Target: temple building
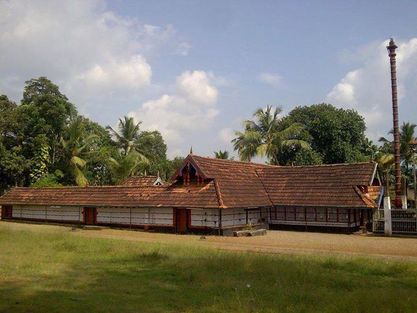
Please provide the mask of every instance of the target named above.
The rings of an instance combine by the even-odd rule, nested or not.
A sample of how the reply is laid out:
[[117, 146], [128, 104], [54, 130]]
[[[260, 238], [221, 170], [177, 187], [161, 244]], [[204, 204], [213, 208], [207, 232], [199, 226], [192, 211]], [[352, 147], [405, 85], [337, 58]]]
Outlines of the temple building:
[[278, 166], [209, 158], [189, 154], [169, 183], [163, 182], [158, 176], [132, 177], [119, 186], [63, 187], [55, 188], [14, 188], [0, 198], [3, 219], [31, 220], [35, 221], [95, 225], [107, 225], [171, 231], [179, 233], [200, 232], [218, 234], [228, 234], [235, 230], [247, 227], [325, 229], [347, 232], [355, 231], [361, 226], [366, 227], [372, 220], [372, 212], [380, 207], [383, 191], [376, 170], [376, 162], [311, 166]]

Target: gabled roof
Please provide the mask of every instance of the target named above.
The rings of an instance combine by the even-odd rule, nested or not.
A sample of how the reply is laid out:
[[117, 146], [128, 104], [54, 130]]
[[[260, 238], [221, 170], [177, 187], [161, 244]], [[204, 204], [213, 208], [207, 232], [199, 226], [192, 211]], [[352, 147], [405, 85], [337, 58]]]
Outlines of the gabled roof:
[[22, 204], [45, 205], [95, 206], [141, 207], [187, 207], [218, 208], [218, 202], [214, 182], [203, 186], [153, 186], [141, 187], [119, 186], [76, 187], [38, 188], [18, 187], [11, 190], [0, 198], [0, 204]]
[[[377, 207], [376, 200], [379, 191], [374, 188], [367, 195], [362, 187], [371, 185], [375, 175], [376, 163], [365, 163], [294, 167], [269, 165], [218, 159], [189, 155], [185, 160], [182, 168], [190, 163], [194, 166], [200, 176], [205, 179], [204, 184], [184, 186], [175, 182], [171, 185], [159, 186], [124, 185], [120, 186], [43, 188], [15, 188], [10, 191], [0, 198], [0, 204], [22, 204], [55, 205], [153, 207], [223, 208], [240, 208], [261, 207], [274, 205], [321, 206], [328, 206], [358, 208]], [[181, 176], [181, 168], [176, 174]]]
[[368, 162], [370, 163], [341, 164], [314, 166], [291, 166], [271, 167], [258, 169], [257, 172], [262, 181], [269, 196], [274, 205], [315, 206], [331, 206], [356, 208], [361, 207], [375, 207], [375, 201], [362, 192], [359, 186], [367, 186], [371, 185], [374, 178], [376, 167], [376, 163]]
[[189, 155], [184, 162], [190, 162], [197, 167], [197, 172], [205, 178], [214, 180], [216, 186], [219, 199], [219, 205], [224, 208], [231, 207], [246, 207], [269, 206], [271, 205], [267, 194], [256, 172], [257, 169], [267, 168], [272, 166], [253, 163], [202, 157], [201, 156]]

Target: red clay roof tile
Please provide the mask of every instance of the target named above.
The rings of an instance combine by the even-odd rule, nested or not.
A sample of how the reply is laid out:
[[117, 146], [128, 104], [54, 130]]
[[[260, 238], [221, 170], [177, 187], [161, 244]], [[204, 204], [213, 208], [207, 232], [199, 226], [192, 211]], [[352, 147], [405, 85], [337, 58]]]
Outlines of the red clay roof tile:
[[38, 188], [15, 188], [0, 198], [0, 204], [29, 204], [52, 205], [151, 207], [241, 208], [279, 205], [322, 206], [357, 207], [374, 207], [377, 190], [373, 189], [368, 196], [363, 194], [357, 187], [370, 185], [376, 169], [376, 164], [368, 163], [294, 167], [282, 166], [273, 166], [253, 163], [224, 160], [189, 155], [185, 161], [194, 164], [201, 175], [207, 179], [205, 184], [184, 186], [177, 183], [166, 186], [143, 186], [141, 178], [139, 185], [134, 185], [135, 179], [126, 185], [118, 186], [84, 187]]

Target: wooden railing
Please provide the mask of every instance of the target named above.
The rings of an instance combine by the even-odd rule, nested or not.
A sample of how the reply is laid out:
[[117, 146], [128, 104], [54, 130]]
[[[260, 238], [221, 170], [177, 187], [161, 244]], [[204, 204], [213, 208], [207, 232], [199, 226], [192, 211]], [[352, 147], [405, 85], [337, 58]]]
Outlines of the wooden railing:
[[[415, 211], [411, 210], [391, 210], [392, 230], [392, 234], [408, 234], [417, 235], [417, 219]], [[378, 210], [374, 213], [373, 226], [373, 231], [376, 233], [384, 233], [384, 210]]]

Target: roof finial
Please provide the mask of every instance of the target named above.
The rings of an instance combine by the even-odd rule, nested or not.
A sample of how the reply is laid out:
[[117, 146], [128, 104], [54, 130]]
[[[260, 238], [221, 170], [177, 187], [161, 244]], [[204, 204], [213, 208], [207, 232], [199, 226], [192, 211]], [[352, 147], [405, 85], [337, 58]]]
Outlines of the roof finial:
[[157, 174], [157, 178], [160, 178], [160, 173], [158, 169]]
[[190, 149], [189, 154], [193, 154], [193, 150], [191, 145]]

